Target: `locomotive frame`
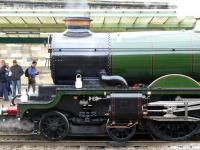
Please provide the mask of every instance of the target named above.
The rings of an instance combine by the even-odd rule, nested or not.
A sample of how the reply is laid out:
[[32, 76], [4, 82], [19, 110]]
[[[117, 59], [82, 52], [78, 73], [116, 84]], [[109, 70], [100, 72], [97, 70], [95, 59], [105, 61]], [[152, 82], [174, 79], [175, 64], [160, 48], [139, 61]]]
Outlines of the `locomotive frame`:
[[[200, 103], [198, 100], [200, 87], [199, 83], [184, 75], [172, 74], [161, 78], [155, 81], [146, 88], [138, 88], [136, 89], [132, 87], [121, 89], [123, 88], [110, 87], [106, 89], [94, 88], [88, 88], [76, 89], [72, 86], [56, 86], [48, 87], [50, 86], [39, 87], [42, 93], [39, 97], [43, 100], [49, 93], [50, 87], [55, 96], [48, 102], [35, 101], [27, 103], [18, 103], [18, 117], [22, 118], [31, 119], [35, 124], [35, 132], [42, 135], [48, 139], [53, 140], [60, 140], [67, 136], [98, 136], [107, 135], [112, 139], [119, 142], [130, 140], [135, 133], [139, 128], [148, 126], [148, 131], [155, 136], [164, 140], [182, 140], [187, 139], [197, 134], [198, 134], [200, 117], [198, 113], [200, 107]], [[49, 127], [51, 132], [47, 131], [46, 132], [42, 129], [48, 128], [44, 125], [42, 126], [43, 119], [52, 115], [63, 118], [66, 122], [65, 127], [62, 132], [65, 133], [58, 136], [52, 136], [52, 132], [57, 132], [59, 121], [57, 123], [58, 126], [53, 128], [52, 120], [49, 123]], [[170, 83], [170, 80], [174, 79], [188, 82], [187, 86], [181, 88], [172, 82], [172, 84], [161, 84], [166, 82]], [[167, 123], [169, 128], [165, 130], [164, 129]], [[121, 106], [125, 103], [125, 107]]]
[[[89, 31], [90, 19], [86, 17], [73, 17], [65, 20], [68, 26], [65, 32], [49, 36], [49, 46], [51, 69], [51, 74], [55, 85], [43, 86], [39, 86], [39, 93], [35, 96], [30, 96], [28, 103], [17, 103], [17, 117], [34, 122], [34, 132], [42, 135], [49, 140], [60, 140], [68, 136], [97, 136], [107, 135], [112, 139], [119, 142], [130, 140], [135, 134], [137, 130], [142, 130], [147, 131], [151, 134], [160, 139], [167, 140], [183, 140], [188, 139], [200, 132], [200, 84], [197, 82], [200, 78], [200, 57], [199, 33], [174, 31], [166, 32], [119, 33], [92, 33]], [[83, 78], [82, 81], [83, 88], [76, 88], [74, 84], [77, 74], [81, 74]], [[14, 115], [11, 108], [6, 111], [8, 115]], [[174, 42], [174, 37], [181, 40]]]

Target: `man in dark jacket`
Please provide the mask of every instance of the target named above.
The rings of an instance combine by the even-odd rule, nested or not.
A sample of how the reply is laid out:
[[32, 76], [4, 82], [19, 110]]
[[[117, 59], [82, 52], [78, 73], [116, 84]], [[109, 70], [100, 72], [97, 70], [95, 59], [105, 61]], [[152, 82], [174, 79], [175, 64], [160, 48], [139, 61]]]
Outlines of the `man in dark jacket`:
[[12, 86], [13, 90], [12, 90], [13, 92], [12, 96], [14, 97], [16, 94], [16, 87], [18, 91], [18, 94], [21, 94], [21, 77], [23, 74], [24, 73], [22, 67], [19, 65], [18, 65], [16, 60], [13, 60], [13, 65], [10, 69], [12, 73], [11, 79], [12, 81]]
[[7, 85], [6, 72], [7, 74], [5, 62], [3, 59], [1, 62], [0, 60], [0, 91], [2, 91], [4, 98], [4, 100], [9, 100], [8, 96]]

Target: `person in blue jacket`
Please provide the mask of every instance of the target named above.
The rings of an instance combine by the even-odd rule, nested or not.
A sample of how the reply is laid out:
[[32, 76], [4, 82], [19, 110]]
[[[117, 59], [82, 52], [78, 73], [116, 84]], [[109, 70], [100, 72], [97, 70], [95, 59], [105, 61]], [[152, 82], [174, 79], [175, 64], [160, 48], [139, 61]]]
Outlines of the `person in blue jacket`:
[[32, 86], [33, 92], [34, 94], [36, 90], [36, 81], [35, 78], [37, 74], [38, 76], [39, 72], [38, 72], [36, 67], [37, 63], [36, 61], [33, 61], [32, 64], [28, 69], [28, 92]]

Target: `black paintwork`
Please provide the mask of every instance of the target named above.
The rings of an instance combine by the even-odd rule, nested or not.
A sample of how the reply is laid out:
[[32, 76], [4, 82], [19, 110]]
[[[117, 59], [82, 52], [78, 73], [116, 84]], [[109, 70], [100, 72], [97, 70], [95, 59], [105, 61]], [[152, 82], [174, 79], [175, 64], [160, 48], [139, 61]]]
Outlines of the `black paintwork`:
[[98, 51], [97, 53], [95, 49], [88, 51], [86, 51], [82, 50], [75, 55], [73, 55], [73, 49], [69, 49], [61, 50], [63, 49], [59, 50], [52, 50], [57, 52], [56, 54], [52, 53], [51, 56], [50, 60], [51, 66], [51, 70], [52, 78], [55, 84], [66, 84], [64, 85], [74, 84], [75, 79], [77, 74], [81, 74], [84, 78], [91, 77], [95, 78], [93, 77], [99, 78], [100, 74], [101, 71], [109, 72], [108, 62], [109, 60], [108, 56], [108, 52], [105, 51], [107, 50]]
[[117, 93], [118, 94], [111, 94], [111, 106], [110, 119], [115, 120], [123, 121], [132, 120], [139, 120], [137, 119], [142, 118], [142, 97], [134, 97], [134, 96], [122, 93], [121, 94]]

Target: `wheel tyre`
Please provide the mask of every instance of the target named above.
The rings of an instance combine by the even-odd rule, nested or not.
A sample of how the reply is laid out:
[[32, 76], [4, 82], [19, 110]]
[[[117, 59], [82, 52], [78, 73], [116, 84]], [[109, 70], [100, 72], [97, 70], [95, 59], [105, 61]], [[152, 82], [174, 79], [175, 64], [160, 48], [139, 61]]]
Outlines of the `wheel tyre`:
[[[198, 130], [199, 132], [200, 126], [199, 122], [162, 122], [151, 120], [147, 120], [146, 125], [146, 127], [149, 133], [155, 137], [163, 140], [174, 141], [181, 140], [185, 140], [190, 138], [196, 134]], [[175, 101], [176, 96], [171, 96], [169, 95], [157, 96], [158, 95], [151, 97], [151, 102], [162, 101], [162, 100], [169, 101]], [[198, 111], [197, 113], [189, 112], [189, 114], [187, 115], [197, 117], [197, 114], [199, 117], [199, 115]], [[163, 107], [162, 107], [158, 109], [163, 109]], [[165, 114], [161, 114], [159, 115], [163, 115]], [[174, 114], [177, 115], [179, 114]], [[154, 115], [153, 113], [152, 115]], [[184, 129], [184, 133], [183, 131]]]
[[39, 130], [42, 136], [47, 139], [50, 140], [60, 140], [64, 138], [68, 135], [69, 129], [69, 124], [68, 120], [65, 115], [60, 112], [56, 111], [51, 111], [53, 112], [49, 112], [45, 114], [44, 114], [40, 120], [39, 125]]
[[135, 126], [131, 128], [123, 128], [125, 129], [121, 128], [120, 129], [118, 128], [110, 128], [109, 125], [109, 121], [110, 123], [109, 118], [106, 124], [106, 131], [109, 137], [113, 140], [119, 142], [123, 142], [127, 141], [131, 139], [135, 133], [136, 129]]
[[[184, 127], [184, 123], [178, 124], [173, 125], [175, 126], [170, 126], [169, 122], [166, 122], [166, 123], [150, 120], [148, 120], [146, 125], [149, 132], [149, 133], [158, 138], [162, 140], [172, 141], [185, 140], [189, 139], [190, 138], [196, 134], [199, 129], [199, 124], [194, 122], [186, 122], [191, 124], [187, 124]], [[187, 129], [188, 127], [189, 131], [185, 131], [185, 133], [183, 133], [183, 129]], [[163, 126], [159, 126], [158, 122], [159, 123], [163, 123]], [[181, 132], [182, 130], [182, 134]], [[192, 129], [189, 129], [190, 128]], [[168, 132], [165, 132], [166, 131]]]

